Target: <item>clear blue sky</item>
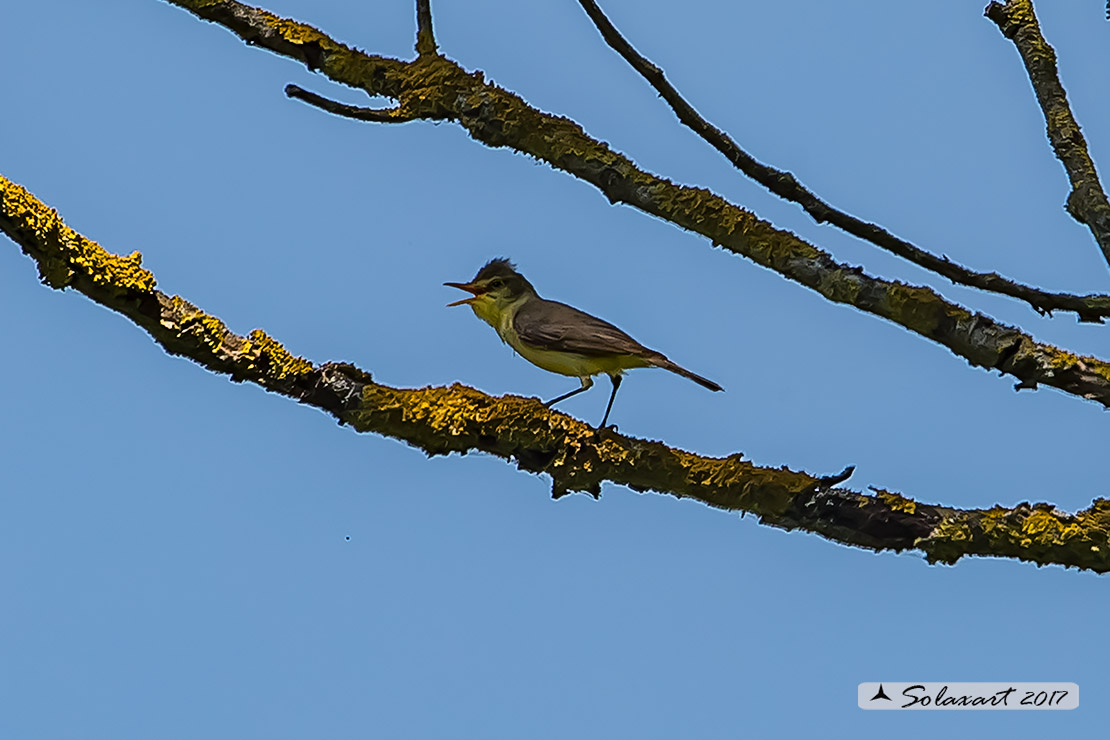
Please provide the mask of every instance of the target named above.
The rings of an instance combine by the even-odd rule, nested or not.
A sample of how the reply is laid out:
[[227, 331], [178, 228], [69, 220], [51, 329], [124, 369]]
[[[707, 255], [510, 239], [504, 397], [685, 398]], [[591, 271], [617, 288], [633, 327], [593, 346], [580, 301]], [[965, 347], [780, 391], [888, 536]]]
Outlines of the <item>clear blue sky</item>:
[[[40, 287], [32, 261], [0, 239], [0, 310], [3, 486], [0, 495], [0, 736], [7, 738], [445, 738], [784, 737], [1091, 736], [1106, 729], [1105, 577], [982, 558], [934, 568], [915, 555], [873, 554], [666, 497], [606, 486], [599, 502], [582, 495], [551, 501], [548, 481], [478, 454], [430, 460], [395, 441], [354, 433], [320, 413], [168, 356], [131, 323], [75, 294]], [[824, 299], [678, 229], [607, 201], [591, 187], [510, 151], [484, 148], [453, 124], [366, 125], [335, 118], [283, 97], [286, 82], [359, 103], [360, 96], [157, 0], [9, 2], [0, 31], [2, 172], [59, 210], [72, 226], [118, 254], [140, 250], [165, 291], [181, 294], [243, 333], [259, 326], [312, 361], [351, 360], [391, 385], [466, 383], [490, 392], [555, 396], [575, 385], [517, 359], [440, 284], [469, 278], [490, 256], [510, 255], [544, 294], [591, 310], [727, 388], [716, 395], [663, 371], [631, 373], [613, 411], [622, 431], [708, 454], [742, 453], [757, 462], [829, 473], [855, 463], [852, 487], [880, 486], [960, 508], [1045, 500], [1075, 511], [1108, 491], [1107, 416], [1098, 406], [1049, 390], [1026, 392], [895, 326]], [[1110, 274], [1088, 233], [1062, 210], [1067, 188], [1016, 52], [973, 3], [607, 1], [611, 17], [702, 111], [761, 159], [790, 170], [834, 203], [963, 263], [1059, 290], [1110, 292]], [[545, 110], [569, 116], [649, 170], [716, 191], [876, 274], [935, 286], [947, 296], [1080, 352], [1110, 357], [1107, 328], [1039, 318], [1020, 304], [955, 288], [805, 217], [748, 182], [678, 123], [650, 89], [605, 46], [574, 0], [488, 0], [434, 3], [443, 51]], [[864, 713], [855, 707], [856, 683], [877, 680], [1077, 681], [1082, 707], [1070, 713]], [[1110, 153], [1109, 46], [1102, 2], [1041, 3], [1038, 9], [1097, 164]], [[367, 50], [408, 58], [414, 40], [411, 1], [272, 0], [268, 6]], [[566, 404], [566, 411], [595, 422], [604, 408], [605, 385]]]

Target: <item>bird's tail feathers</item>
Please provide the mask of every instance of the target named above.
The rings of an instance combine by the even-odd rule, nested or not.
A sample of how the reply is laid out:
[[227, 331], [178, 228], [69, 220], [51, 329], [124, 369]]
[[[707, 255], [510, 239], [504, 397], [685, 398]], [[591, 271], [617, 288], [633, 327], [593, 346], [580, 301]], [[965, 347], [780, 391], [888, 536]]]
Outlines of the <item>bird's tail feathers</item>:
[[675, 373], [689, 379], [710, 390], [715, 391], [724, 391], [723, 387], [715, 382], [684, 368], [664, 357], [660, 355], [659, 359], [653, 361], [656, 366]]

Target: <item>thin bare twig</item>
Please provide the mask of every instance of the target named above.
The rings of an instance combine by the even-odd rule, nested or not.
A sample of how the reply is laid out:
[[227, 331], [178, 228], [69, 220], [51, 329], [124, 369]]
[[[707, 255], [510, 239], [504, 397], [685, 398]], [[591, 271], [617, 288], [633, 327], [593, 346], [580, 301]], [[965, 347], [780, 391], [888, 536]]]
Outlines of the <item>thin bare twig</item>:
[[1066, 202], [1066, 210], [1077, 222], [1087, 225], [1110, 265], [1110, 203], [1100, 181], [1080, 128], [1069, 106], [1065, 90], [1059, 78], [1055, 52], [1041, 33], [1031, 0], [1008, 0], [1004, 3], [990, 2], [983, 14], [998, 26], [1003, 35], [1013, 41], [1021, 57], [1045, 118], [1048, 137], [1055, 153], [1067, 172], [1072, 188]]
[[293, 84], [288, 84], [283, 91], [288, 97], [301, 100], [327, 112], [346, 117], [363, 121], [385, 123], [401, 123], [416, 120], [419, 116], [404, 110], [401, 106], [388, 109], [377, 109], [350, 105], [329, 99], [299, 87]]
[[632, 160], [590, 136], [575, 121], [545, 113], [527, 104], [522, 98], [487, 81], [481, 72], [468, 72], [451, 59], [438, 55], [407, 62], [368, 54], [340, 44], [311, 26], [280, 17], [233, 0], [168, 0], [207, 20], [215, 21], [257, 45], [296, 59], [336, 81], [400, 101], [401, 108], [429, 121], [456, 120], [474, 139], [491, 147], [512, 147], [595, 186], [610, 203], [624, 203], [677, 226], [705, 236], [713, 244], [743, 256], [838, 303], [847, 304], [895, 323], [949, 350], [978, 367], [995, 369], [1019, 379], [1021, 389], [1047, 385], [1110, 408], [1110, 363], [1037, 341], [1027, 333], [950, 301], [928, 287], [909, 285], [871, 275], [857, 267], [836, 262], [828, 252], [764, 221], [710, 190], [679, 185], [638, 167]]
[[1010, 280], [996, 273], [982, 273], [970, 270], [944, 257], [932, 254], [872, 223], [863, 221], [833, 207], [804, 186], [790, 173], [761, 163], [745, 151], [727, 134], [700, 115], [666, 78], [663, 70], [642, 55], [622, 36], [594, 0], [578, 1], [598, 29], [606, 43], [625, 59], [659, 94], [670, 106], [680, 121], [721, 153], [739, 170], [781, 198], [797, 203], [818, 223], [828, 223], [852, 235], [869, 242], [956, 283], [1009, 296], [1027, 302], [1035, 310], [1043, 314], [1059, 311], [1075, 312], [1080, 321], [1100, 323], [1110, 315], [1110, 295], [1100, 294], [1078, 295], [1046, 291]]
[[430, 0], [416, 0], [417, 32], [416, 50], [419, 56], [437, 54], [437, 46], [434, 36]]

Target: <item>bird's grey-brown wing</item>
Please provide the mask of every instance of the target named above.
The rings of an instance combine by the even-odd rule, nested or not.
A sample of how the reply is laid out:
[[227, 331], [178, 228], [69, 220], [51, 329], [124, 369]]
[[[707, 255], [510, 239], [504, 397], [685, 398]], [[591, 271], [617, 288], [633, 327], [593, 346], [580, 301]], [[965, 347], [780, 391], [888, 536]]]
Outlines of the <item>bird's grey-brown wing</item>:
[[588, 356], [621, 355], [634, 355], [649, 358], [659, 356], [657, 352], [648, 349], [617, 327], [605, 321], [562, 303], [540, 299], [525, 302], [514, 316], [513, 327], [521, 341], [530, 346], [550, 350], [575, 353]]

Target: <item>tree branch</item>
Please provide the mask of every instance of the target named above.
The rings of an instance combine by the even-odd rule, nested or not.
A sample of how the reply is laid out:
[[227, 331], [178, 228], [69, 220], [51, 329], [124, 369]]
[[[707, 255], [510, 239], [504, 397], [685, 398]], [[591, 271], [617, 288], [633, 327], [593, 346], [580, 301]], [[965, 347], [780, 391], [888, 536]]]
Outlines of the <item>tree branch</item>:
[[352, 428], [401, 440], [431, 455], [480, 451], [514, 462], [523, 470], [550, 475], [555, 497], [576, 490], [598, 495], [603, 481], [695, 499], [715, 508], [757, 514], [766, 525], [814, 532], [836, 542], [876, 550], [919, 550], [932, 562], [953, 563], [965, 555], [989, 555], [1110, 572], [1110, 501], [1096, 500], [1091, 508], [1072, 516], [1044, 504], [1023, 504], [1013, 509], [961, 510], [923, 504], [884, 490], [871, 495], [832, 487], [847, 478], [852, 468], [828, 477], [755, 465], [736, 454], [726, 458], [710, 458], [608, 431], [600, 432], [573, 418], [545, 407], [537, 398], [493, 397], [463, 385], [402, 390], [374, 382], [370, 374], [346, 363], [313, 364], [292, 354], [259, 329], [244, 337], [231, 332], [221, 320], [181, 298], [157, 290], [154, 275], [142, 267], [140, 253], [118, 257], [67, 226], [56, 213], [23, 188], [0, 176], [0, 229], [37, 262], [42, 282], [56, 289], [71, 288], [132, 320], [171, 354], [182, 355], [215, 372], [248, 382], [322, 410]]
[[430, 0], [416, 0], [417, 28], [417, 37], [415, 49], [419, 56], [430, 55], [438, 53], [434, 36]]
[[391, 109], [377, 109], [344, 104], [321, 96], [306, 90], [294, 84], [288, 84], [284, 89], [285, 94], [291, 98], [298, 99], [333, 114], [367, 122], [392, 123], [409, 122], [419, 117], [398, 106]]
[[760, 219], [708, 190], [678, 185], [638, 168], [631, 160], [590, 137], [572, 120], [544, 113], [528, 105], [520, 97], [485, 81], [481, 72], [468, 73], [445, 56], [425, 56], [408, 63], [365, 54], [332, 41], [315, 29], [244, 5], [234, 0], [167, 0], [208, 20], [216, 21], [256, 44], [303, 61], [307, 53], [299, 46], [309, 44], [318, 69], [336, 81], [400, 100], [401, 107], [427, 120], [456, 120], [476, 139], [492, 147], [508, 146], [541, 160], [597, 187], [611, 203], [624, 203], [710, 239], [714, 245], [724, 247], [809, 288], [832, 301], [847, 304], [889, 320], [943, 346], [977, 366], [1000, 371], [1020, 379], [1017, 388], [1034, 388], [1041, 383], [1110, 407], [1110, 363], [1096, 358], [1077, 355], [1035, 340], [1022, 331], [948, 301], [929, 288], [890, 281], [866, 274], [862, 269], [836, 262], [828, 253]]
[[1080, 321], [1100, 323], [1110, 314], [1110, 295], [1095, 294], [1084, 296], [1045, 291], [1010, 280], [996, 273], [975, 272], [949, 260], [932, 254], [872, 223], [863, 221], [833, 207], [799, 182], [793, 174], [761, 163], [741, 148], [729, 135], [706, 120], [668, 81], [663, 70], [639, 53], [621, 34], [593, 0], [578, 0], [608, 45], [624, 58], [632, 68], [642, 76], [670, 106], [680, 121], [717, 150], [739, 170], [781, 198], [797, 203], [818, 223], [828, 223], [850, 234], [873, 244], [956, 283], [1017, 298], [1028, 303], [1039, 312], [1067, 311], [1076, 313]]
[[1066, 209], [1073, 218], [1089, 228], [1109, 265], [1110, 261], [1110, 204], [1100, 182], [1081, 130], [1070, 109], [1066, 94], [1058, 75], [1055, 52], [1042, 35], [1031, 0], [1008, 0], [1004, 3], [992, 2], [986, 7], [984, 15], [996, 24], [1004, 36], [1013, 41], [1023, 61], [1046, 121], [1048, 137], [1055, 153], [1067, 172], [1073, 189], [1066, 200]]
[[250, 45], [266, 49], [300, 62], [313, 71], [322, 73], [337, 83], [360, 89], [366, 89], [366, 80], [373, 80], [374, 95], [397, 99], [411, 66], [408, 62], [365, 53], [335, 41], [312, 26], [278, 16], [265, 10], [234, 1], [210, 0], [166, 0], [172, 4], [188, 9], [201, 19], [224, 26]]

